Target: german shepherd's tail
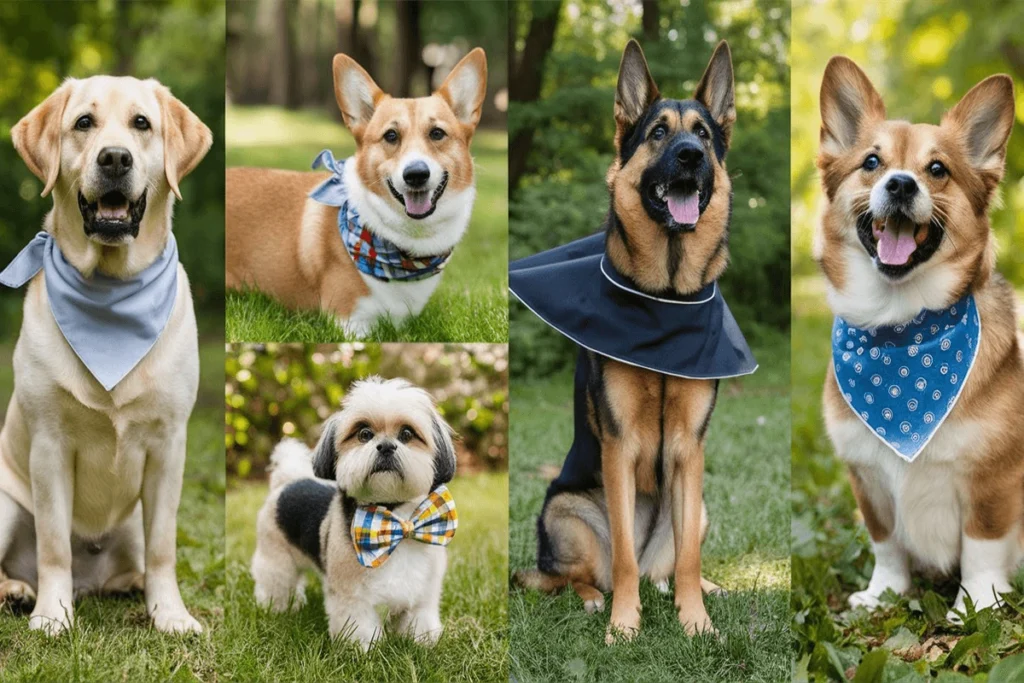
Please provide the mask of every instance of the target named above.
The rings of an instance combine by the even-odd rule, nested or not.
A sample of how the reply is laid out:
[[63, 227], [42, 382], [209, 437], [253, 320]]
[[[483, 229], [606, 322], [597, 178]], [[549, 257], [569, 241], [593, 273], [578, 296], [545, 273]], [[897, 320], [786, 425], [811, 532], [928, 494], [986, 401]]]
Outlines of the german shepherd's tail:
[[312, 455], [310, 450], [301, 442], [295, 439], [288, 438], [281, 441], [275, 448], [270, 457], [270, 475], [269, 484], [272, 493], [297, 480], [315, 477], [312, 466]]
[[529, 570], [521, 570], [514, 573], [513, 578], [513, 583], [517, 586], [527, 589], [542, 591], [549, 594], [557, 592], [569, 584], [570, 580], [568, 577], [548, 574], [536, 569]]

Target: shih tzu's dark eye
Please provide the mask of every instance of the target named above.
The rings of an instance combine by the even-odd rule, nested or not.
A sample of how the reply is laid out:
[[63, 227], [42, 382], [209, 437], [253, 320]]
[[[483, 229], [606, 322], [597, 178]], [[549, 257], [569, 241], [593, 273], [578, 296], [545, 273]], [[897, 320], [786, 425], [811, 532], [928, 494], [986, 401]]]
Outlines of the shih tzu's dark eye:
[[362, 443], [366, 443], [374, 438], [374, 434], [372, 430], [367, 427], [362, 427], [357, 433], [357, 439]]
[[948, 175], [948, 170], [940, 161], [934, 161], [929, 164], [928, 169], [930, 175], [935, 178], [940, 179]]
[[74, 125], [75, 129], [82, 131], [90, 129], [93, 125], [93, 120], [92, 116], [87, 114], [79, 117], [76, 121]]
[[649, 137], [653, 140], [660, 140], [664, 138], [667, 134], [668, 130], [666, 126], [662, 124], [658, 124], [651, 132]]
[[387, 142], [392, 144], [398, 141], [398, 133], [395, 129], [390, 129], [384, 133], [383, 139]]
[[867, 156], [862, 165], [862, 169], [869, 171], [874, 171], [880, 166], [881, 162], [880, 158], [875, 154], [871, 154]]
[[410, 442], [415, 436], [415, 432], [408, 426], [403, 426], [398, 435], [398, 438], [401, 443], [406, 444]]

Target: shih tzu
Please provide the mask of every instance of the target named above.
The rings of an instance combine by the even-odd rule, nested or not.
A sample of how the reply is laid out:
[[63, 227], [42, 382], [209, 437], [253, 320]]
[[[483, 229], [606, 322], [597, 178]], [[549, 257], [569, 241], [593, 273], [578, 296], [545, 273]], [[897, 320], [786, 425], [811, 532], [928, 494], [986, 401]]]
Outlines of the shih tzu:
[[458, 526], [454, 503], [445, 485], [454, 476], [456, 465], [451, 429], [440, 415], [428, 393], [402, 379], [370, 378], [353, 384], [342, 403], [342, 410], [328, 420], [313, 454], [298, 440], [286, 439], [276, 447], [271, 457], [270, 491], [257, 517], [257, 546], [251, 565], [257, 603], [279, 612], [304, 605], [304, 570], [315, 567], [321, 574], [331, 637], [352, 638], [365, 650], [382, 634], [383, 624], [376, 608], [386, 606], [397, 630], [430, 645], [441, 636], [440, 601], [447, 562], [446, 547]]

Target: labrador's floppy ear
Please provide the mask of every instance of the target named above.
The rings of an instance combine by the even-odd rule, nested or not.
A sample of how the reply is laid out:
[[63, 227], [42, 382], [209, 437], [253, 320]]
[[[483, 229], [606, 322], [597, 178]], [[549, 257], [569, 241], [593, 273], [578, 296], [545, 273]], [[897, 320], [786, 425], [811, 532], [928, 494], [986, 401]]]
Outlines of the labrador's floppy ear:
[[435, 412], [433, 419], [433, 438], [435, 451], [434, 464], [434, 479], [431, 489], [448, 482], [454, 477], [456, 469], [456, 457], [452, 438], [453, 430], [441, 416]]
[[153, 81], [156, 95], [162, 110], [165, 173], [170, 189], [179, 200], [182, 198], [179, 187], [180, 181], [197, 166], [211, 148], [213, 140], [211, 131], [186, 105], [172, 95], [167, 87]]
[[470, 52], [458, 62], [438, 89], [437, 94], [447, 102], [455, 115], [462, 124], [475, 128], [480, 119], [482, 105], [486, 94], [487, 78], [487, 64], [484, 50], [478, 47]]
[[61, 148], [61, 122], [65, 108], [75, 83], [75, 79], [67, 79], [61, 86], [20, 120], [11, 130], [12, 141], [15, 148], [33, 174], [43, 181], [44, 188], [40, 196], [45, 197], [51, 192], [59, 175]]
[[336, 467], [338, 456], [336, 444], [337, 428], [337, 417], [331, 417], [324, 425], [321, 435], [313, 454], [313, 468], [315, 476], [322, 479], [336, 480]]
[[358, 142], [365, 126], [369, 123], [378, 104], [385, 95], [368, 73], [354, 60], [346, 55], [339, 53], [333, 59], [333, 71], [335, 96], [345, 124]]

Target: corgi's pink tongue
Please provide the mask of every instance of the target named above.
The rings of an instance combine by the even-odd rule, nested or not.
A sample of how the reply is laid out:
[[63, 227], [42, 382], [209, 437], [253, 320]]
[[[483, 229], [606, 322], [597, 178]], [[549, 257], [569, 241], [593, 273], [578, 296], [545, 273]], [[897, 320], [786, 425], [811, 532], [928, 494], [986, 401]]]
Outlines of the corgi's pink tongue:
[[430, 193], [426, 192], [409, 192], [404, 195], [405, 206], [407, 213], [414, 215], [419, 215], [427, 213], [431, 209]]
[[879, 260], [884, 264], [897, 266], [906, 264], [912, 253], [916, 250], [917, 244], [914, 237], [917, 225], [905, 218], [894, 218], [890, 217], [881, 229], [876, 232], [878, 239], [877, 251]]
[[680, 196], [671, 194], [667, 195], [667, 205], [670, 213], [676, 223], [683, 224], [696, 224], [699, 217], [699, 195], [695, 192], [690, 194]]

